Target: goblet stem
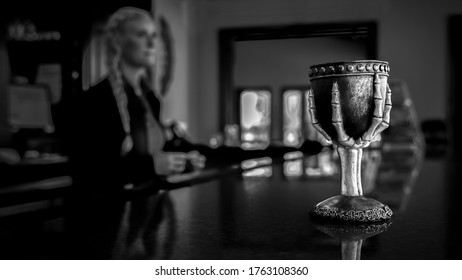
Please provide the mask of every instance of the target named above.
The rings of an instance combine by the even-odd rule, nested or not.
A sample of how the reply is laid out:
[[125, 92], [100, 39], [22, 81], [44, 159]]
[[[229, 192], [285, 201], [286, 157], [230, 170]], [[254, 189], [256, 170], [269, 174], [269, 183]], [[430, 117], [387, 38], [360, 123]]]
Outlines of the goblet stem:
[[357, 240], [352, 240], [354, 241], [348, 240], [342, 240], [341, 243], [342, 260], [360, 260], [361, 258], [361, 249], [363, 241], [364, 240], [361, 239]]
[[341, 167], [341, 194], [347, 196], [359, 196], [363, 195], [361, 180], [361, 170], [362, 148], [346, 148], [341, 146], [337, 146], [337, 151], [339, 155], [340, 159]]

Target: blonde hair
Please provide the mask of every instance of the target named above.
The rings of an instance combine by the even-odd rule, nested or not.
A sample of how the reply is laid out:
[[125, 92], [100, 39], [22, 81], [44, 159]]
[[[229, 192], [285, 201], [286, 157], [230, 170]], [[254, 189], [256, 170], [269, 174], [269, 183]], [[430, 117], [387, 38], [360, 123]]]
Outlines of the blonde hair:
[[[127, 95], [124, 89], [122, 74], [120, 67], [121, 51], [119, 43], [119, 37], [123, 31], [124, 25], [130, 21], [142, 19], [147, 19], [154, 22], [154, 19], [150, 13], [143, 9], [132, 7], [123, 7], [112, 14], [108, 20], [106, 26], [106, 41], [107, 63], [109, 73], [108, 77], [116, 100], [124, 131], [126, 135], [121, 148], [122, 155], [124, 155], [132, 149], [133, 143], [131, 136], [130, 119], [127, 106]], [[146, 79], [148, 80], [148, 84], [152, 84], [152, 77], [153, 69], [146, 68]]]

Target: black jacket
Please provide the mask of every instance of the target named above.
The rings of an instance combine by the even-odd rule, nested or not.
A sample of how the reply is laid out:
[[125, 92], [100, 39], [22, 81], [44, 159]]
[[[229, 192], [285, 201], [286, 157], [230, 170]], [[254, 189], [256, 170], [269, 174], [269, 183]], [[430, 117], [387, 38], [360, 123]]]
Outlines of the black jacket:
[[[136, 96], [133, 89], [129, 84], [125, 82], [125, 90], [127, 94], [134, 149], [125, 156], [121, 156], [121, 147], [125, 134], [116, 101], [108, 77], [75, 98], [72, 108], [72, 127], [69, 141], [70, 149], [70, 163], [74, 186], [82, 190], [98, 193], [117, 192], [122, 190], [124, 185], [130, 183], [137, 184], [160, 178], [155, 174], [152, 156], [148, 153], [148, 149], [146, 141], [145, 110]], [[143, 92], [154, 116], [159, 122], [160, 104], [153, 91], [142, 83]]]

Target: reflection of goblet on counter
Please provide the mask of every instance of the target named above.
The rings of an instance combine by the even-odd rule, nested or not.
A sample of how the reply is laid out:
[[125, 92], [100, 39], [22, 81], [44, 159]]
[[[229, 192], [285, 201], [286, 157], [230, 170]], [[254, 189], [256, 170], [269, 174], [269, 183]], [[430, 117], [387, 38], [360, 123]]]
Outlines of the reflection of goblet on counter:
[[347, 224], [331, 223], [319, 221], [315, 221], [315, 227], [320, 231], [334, 238], [338, 239], [341, 243], [341, 252], [343, 260], [361, 260], [361, 253], [363, 242], [370, 237], [378, 235], [386, 231], [391, 226], [392, 222], [390, 221], [384, 221], [375, 223]]
[[327, 199], [317, 204], [311, 213], [315, 216], [337, 220], [356, 222], [372, 222], [386, 220], [392, 217], [392, 210], [387, 206], [376, 200], [363, 196], [363, 191], [361, 183], [361, 167], [362, 149], [368, 147], [371, 142], [379, 140], [381, 132], [389, 126], [391, 106], [391, 91], [387, 84], [389, 67], [387, 62], [372, 60], [362, 60], [357, 61], [329, 63], [311, 66], [310, 78], [312, 89], [308, 96], [309, 110], [314, 127], [324, 136], [323, 141], [325, 145], [334, 144], [340, 157], [341, 169], [341, 194]]

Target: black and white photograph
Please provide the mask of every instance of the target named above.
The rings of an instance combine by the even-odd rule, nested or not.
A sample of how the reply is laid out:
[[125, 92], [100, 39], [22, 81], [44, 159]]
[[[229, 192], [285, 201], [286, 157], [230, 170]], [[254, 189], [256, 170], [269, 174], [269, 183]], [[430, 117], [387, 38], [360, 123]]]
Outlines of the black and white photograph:
[[[422, 279], [457, 275], [462, 259], [462, 184], [459, 143], [462, 69], [462, 1], [456, 0], [85, 0], [4, 0], [0, 5], [0, 272], [1, 279], [61, 279], [75, 269], [75, 277], [101, 279], [103, 274], [112, 279], [292, 279], [368, 279], [374, 273], [393, 279], [410, 276]], [[33, 275], [25, 267], [32, 266], [42, 270]], [[60, 272], [60, 261], [66, 261], [67, 270]], [[90, 274], [90, 266], [100, 270]]]

